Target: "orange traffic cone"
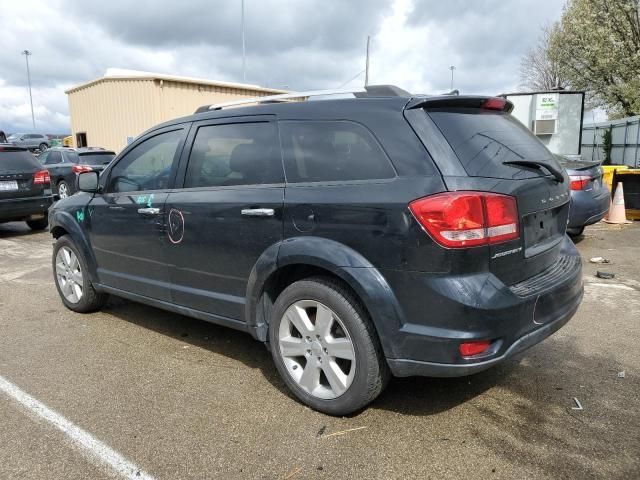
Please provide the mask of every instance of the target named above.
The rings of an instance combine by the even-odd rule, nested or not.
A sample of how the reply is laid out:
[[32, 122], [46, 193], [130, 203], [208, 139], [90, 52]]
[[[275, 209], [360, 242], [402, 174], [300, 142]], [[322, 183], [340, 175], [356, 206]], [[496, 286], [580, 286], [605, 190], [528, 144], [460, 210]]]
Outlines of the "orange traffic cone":
[[627, 224], [632, 222], [627, 220], [626, 216], [624, 198], [623, 183], [619, 182], [616, 188], [613, 200], [610, 204], [610, 208], [608, 213], [606, 217], [603, 221], [613, 224]]

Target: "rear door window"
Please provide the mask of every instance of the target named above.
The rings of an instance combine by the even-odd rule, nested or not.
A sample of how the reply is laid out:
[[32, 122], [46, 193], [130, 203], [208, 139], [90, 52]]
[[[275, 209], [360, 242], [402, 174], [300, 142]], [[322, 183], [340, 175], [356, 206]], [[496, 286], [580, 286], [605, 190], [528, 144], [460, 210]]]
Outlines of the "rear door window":
[[44, 163], [46, 165], [53, 165], [57, 164], [62, 163], [62, 156], [61, 152], [57, 151], [50, 151], [47, 156]]
[[283, 171], [276, 126], [272, 121], [251, 123], [219, 124], [202, 126], [198, 128], [190, 155], [184, 184], [185, 188], [230, 186], [241, 185], [277, 184], [283, 182]]
[[427, 112], [440, 130], [456, 154], [469, 176], [517, 179], [539, 176], [539, 172], [507, 165], [503, 162], [518, 160], [531, 160], [542, 161], [556, 165], [556, 161], [551, 153], [527, 128], [511, 115], [492, 112], [475, 108], [461, 108], [457, 109], [431, 109]]
[[385, 153], [371, 133], [362, 125], [348, 121], [281, 121], [280, 126], [287, 183], [371, 180], [395, 178], [395, 171]]

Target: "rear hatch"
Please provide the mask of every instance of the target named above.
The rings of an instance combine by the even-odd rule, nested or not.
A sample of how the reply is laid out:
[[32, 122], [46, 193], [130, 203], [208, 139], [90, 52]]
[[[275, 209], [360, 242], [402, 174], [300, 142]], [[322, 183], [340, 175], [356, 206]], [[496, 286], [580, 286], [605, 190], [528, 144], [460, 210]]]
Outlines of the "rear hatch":
[[42, 172], [46, 172], [35, 156], [26, 149], [21, 147], [4, 145], [0, 145], [0, 200], [50, 195], [50, 185], [47, 173], [46, 180]]
[[[548, 268], [558, 260], [560, 246], [565, 234], [569, 208], [569, 182], [566, 174], [554, 156], [529, 130], [510, 114], [513, 105], [504, 99], [480, 97], [440, 97], [415, 102], [408, 109], [420, 109], [423, 121], [431, 124], [427, 143], [450, 191], [475, 191], [490, 192], [514, 197], [517, 205], [518, 237], [504, 242], [490, 243], [485, 251], [489, 258], [489, 269], [508, 285], [524, 280]], [[406, 117], [414, 127], [419, 117], [415, 114]]]

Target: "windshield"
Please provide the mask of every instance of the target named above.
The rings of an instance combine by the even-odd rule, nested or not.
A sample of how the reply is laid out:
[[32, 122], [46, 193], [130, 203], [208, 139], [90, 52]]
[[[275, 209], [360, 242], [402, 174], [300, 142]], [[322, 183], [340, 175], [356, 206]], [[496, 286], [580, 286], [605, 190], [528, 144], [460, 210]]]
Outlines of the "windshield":
[[109, 163], [113, 159], [115, 155], [113, 152], [105, 152], [101, 153], [81, 154], [80, 158], [78, 163], [89, 165], [101, 165]]
[[13, 134], [8, 137], [8, 140], [15, 140], [20, 138], [20, 134]]

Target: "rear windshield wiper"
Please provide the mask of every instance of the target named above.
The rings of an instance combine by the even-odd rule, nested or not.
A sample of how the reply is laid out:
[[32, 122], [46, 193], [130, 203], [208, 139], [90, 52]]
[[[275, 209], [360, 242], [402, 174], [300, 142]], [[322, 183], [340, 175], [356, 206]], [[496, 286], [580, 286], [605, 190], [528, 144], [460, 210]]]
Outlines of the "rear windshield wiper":
[[512, 160], [503, 162], [503, 164], [508, 165], [518, 165], [525, 166], [533, 168], [544, 168], [551, 173], [558, 183], [564, 183], [564, 176], [562, 171], [553, 166], [543, 162], [531, 160]]

